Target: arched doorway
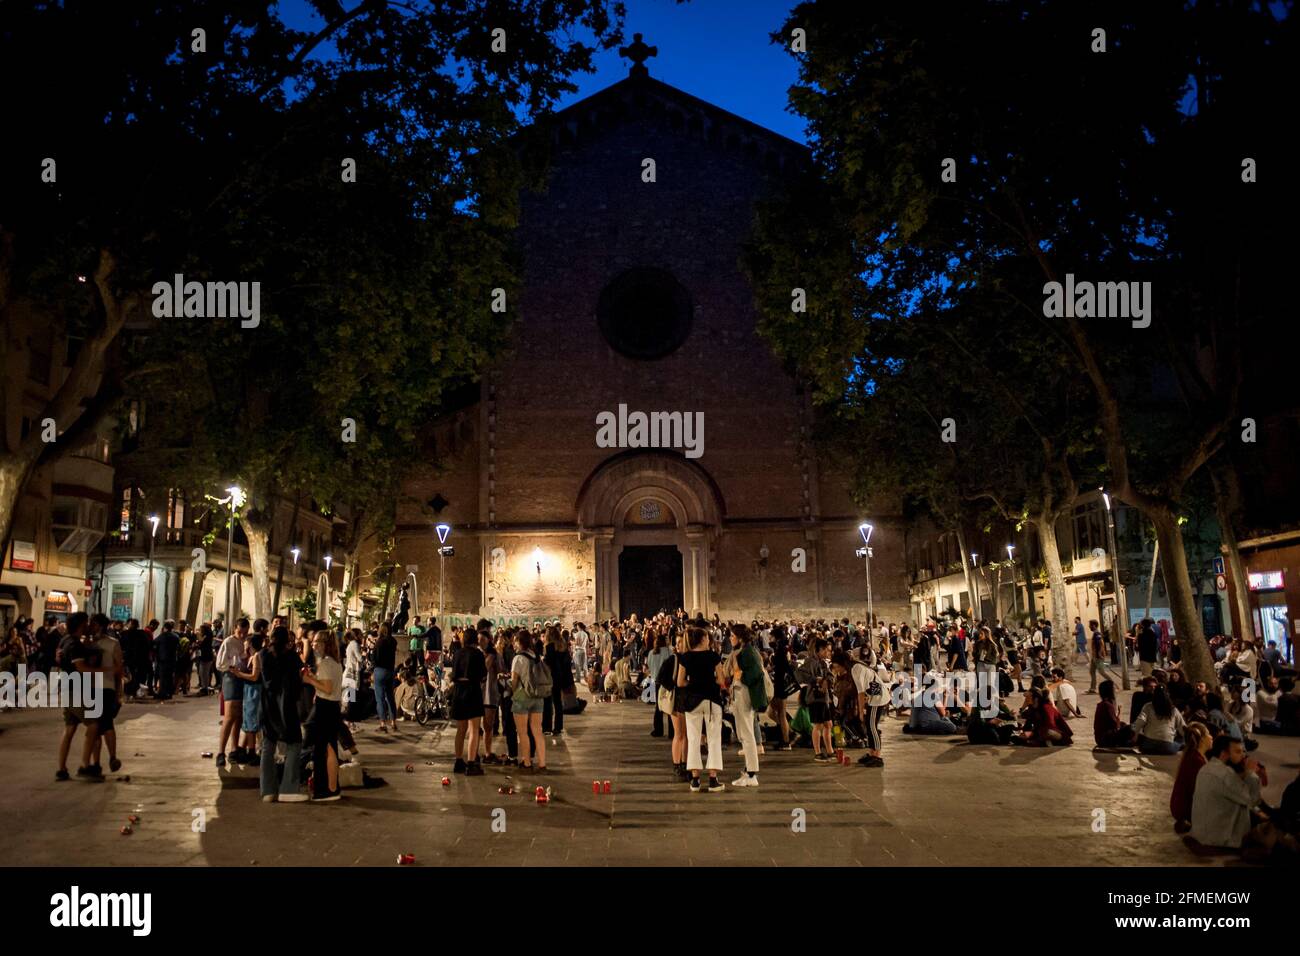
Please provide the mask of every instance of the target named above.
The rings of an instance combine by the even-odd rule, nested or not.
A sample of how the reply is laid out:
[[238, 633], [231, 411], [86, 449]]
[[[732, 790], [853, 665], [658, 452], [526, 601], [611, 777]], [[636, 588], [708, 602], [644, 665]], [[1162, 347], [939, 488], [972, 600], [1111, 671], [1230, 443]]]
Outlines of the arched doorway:
[[628, 616], [633, 610], [640, 615], [681, 606], [689, 612], [712, 613], [711, 552], [725, 507], [714, 482], [702, 466], [669, 452], [634, 452], [616, 455], [597, 468], [583, 484], [576, 506], [580, 534], [595, 541], [596, 603], [598, 618]]

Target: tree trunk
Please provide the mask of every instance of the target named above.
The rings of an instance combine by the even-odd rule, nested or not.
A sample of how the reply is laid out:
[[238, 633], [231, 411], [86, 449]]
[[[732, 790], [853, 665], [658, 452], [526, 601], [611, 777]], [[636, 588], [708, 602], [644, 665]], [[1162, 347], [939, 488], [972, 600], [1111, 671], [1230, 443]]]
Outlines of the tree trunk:
[[250, 563], [252, 571], [256, 617], [269, 620], [272, 615], [269, 564], [269, 550], [270, 524], [265, 514], [248, 508], [240, 515], [239, 520], [247, 538]]
[[1054, 515], [1047, 514], [1038, 517], [1034, 522], [1043, 556], [1051, 600], [1051, 620], [1053, 624], [1053, 656], [1057, 666], [1064, 670], [1066, 678], [1071, 678], [1074, 654], [1073, 635], [1067, 632], [1067, 611], [1064, 574], [1060, 559]]
[[993, 591], [994, 617], [996, 621], [1004, 622], [1004, 617], [1000, 587], [1001, 583], [1002, 569], [1000, 564], [997, 564], [996, 573]]
[[974, 581], [967, 551], [964, 532], [959, 522], [956, 532], [961, 553], [963, 571], [967, 592], [971, 605], [970, 609], [961, 609], [969, 621], [973, 622], [979, 618], [977, 609], [978, 603], [978, 593], [974, 585]]
[[1154, 544], [1152, 561], [1148, 584], [1144, 617], [1149, 618], [1151, 614], [1151, 610], [1153, 597], [1154, 579], [1158, 566], [1160, 545], [1158, 540]]
[[1199, 611], [1195, 605], [1181, 529], [1172, 509], [1158, 508], [1148, 511], [1148, 516], [1152, 521], [1164, 560], [1165, 578], [1175, 633], [1180, 647], [1182, 669], [1191, 682], [1204, 681], [1211, 687], [1217, 686], [1217, 677], [1208, 645], [1203, 634]]
[[207, 570], [193, 572], [192, 584], [188, 598], [185, 618], [197, 627], [199, 623], [200, 603], [207, 574]]
[[1221, 546], [1233, 583], [1233, 600], [1230, 610], [1235, 638], [1254, 639], [1253, 618], [1248, 599], [1248, 577], [1241, 555], [1235, 530], [1235, 517], [1239, 508], [1240, 490], [1237, 475], [1230, 463], [1225, 466], [1217, 466], [1210, 469], [1220, 530]]
[[297, 527], [296, 523], [300, 508], [301, 494], [295, 494], [293, 510], [288, 535], [282, 545], [275, 587], [274, 597], [272, 603], [275, 612], [279, 614], [283, 579], [285, 555], [288, 549], [292, 546], [296, 537]]
[[1028, 623], [1036, 622], [1038, 618], [1036, 600], [1029, 558], [1030, 550], [1028, 546], [1029, 535], [1025, 530], [1022, 540], [1022, 553], [1024, 557], [1022, 562], [1026, 592], [1026, 609]]
[[0, 455], [0, 562], [8, 560], [8, 554], [18, 502], [36, 467], [40, 455], [31, 453], [24, 447], [17, 452]]

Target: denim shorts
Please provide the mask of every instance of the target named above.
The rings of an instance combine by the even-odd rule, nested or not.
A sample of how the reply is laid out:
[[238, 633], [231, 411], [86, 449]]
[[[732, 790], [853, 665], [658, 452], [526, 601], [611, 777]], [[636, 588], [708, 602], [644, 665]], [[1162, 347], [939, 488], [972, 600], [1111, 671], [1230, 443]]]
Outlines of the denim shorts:
[[511, 707], [512, 713], [521, 715], [528, 714], [538, 714], [543, 713], [545, 701], [541, 699], [522, 697], [517, 694], [512, 698]]
[[244, 696], [244, 682], [229, 673], [222, 673], [221, 678], [223, 699], [226, 701], [242, 701]]

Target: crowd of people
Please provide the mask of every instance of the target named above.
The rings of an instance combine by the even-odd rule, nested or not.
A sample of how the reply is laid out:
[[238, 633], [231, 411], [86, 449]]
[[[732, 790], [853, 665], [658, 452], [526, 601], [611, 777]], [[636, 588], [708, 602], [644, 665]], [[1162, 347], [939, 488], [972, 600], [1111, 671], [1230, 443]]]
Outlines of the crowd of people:
[[[854, 764], [846, 753], [858, 748], [857, 766], [880, 769], [886, 717], [905, 734], [953, 737], [988, 746], [1064, 747], [1075, 742], [1070, 720], [1084, 716], [1080, 693], [1061, 664], [1088, 664], [1095, 748], [1179, 760], [1170, 804], [1176, 827], [1199, 845], [1294, 853], [1300, 786], [1293, 782], [1276, 809], [1259, 800], [1267, 770], [1251, 756], [1262, 734], [1300, 735], [1300, 704], [1295, 671], [1272, 644], [1261, 650], [1248, 640], [1211, 639], [1218, 677], [1213, 687], [1185, 679], [1177, 642], [1151, 620], [1141, 621], [1116, 648], [1096, 622], [1073, 621], [1073, 641], [1055, 642], [1051, 621], [1041, 618], [1025, 629], [950, 615], [920, 626], [826, 620], [728, 622], [675, 612], [594, 624], [453, 627], [445, 640], [436, 620], [408, 622], [405, 608], [381, 625], [343, 630], [317, 620], [290, 630], [285, 619], [208, 623], [111, 621], [102, 615], [72, 614], [66, 622], [18, 622], [0, 648], [0, 669], [102, 671], [109, 702], [95, 719], [67, 707], [56, 777], [70, 780], [67, 761], [78, 727], [85, 727], [78, 777], [102, 780], [101, 753], [107, 748], [110, 770], [119, 770], [114, 721], [122, 699], [220, 693], [222, 714], [216, 759], [219, 768], [258, 765], [265, 802], [338, 801], [341, 771], [357, 755], [356, 724], [374, 715], [382, 735], [431, 710], [455, 723], [452, 772], [476, 777], [492, 764], [534, 774], [548, 774], [547, 749], [586, 706], [580, 685], [594, 701], [638, 700], [654, 707], [648, 736], [666, 739], [672, 781], [698, 793], [759, 786], [761, 760], [770, 752], [810, 751], [814, 764]], [[1139, 682], [1125, 715], [1119, 709], [1115, 670], [1132, 666]], [[724, 783], [724, 753], [734, 739], [739, 745], [739, 775]]]

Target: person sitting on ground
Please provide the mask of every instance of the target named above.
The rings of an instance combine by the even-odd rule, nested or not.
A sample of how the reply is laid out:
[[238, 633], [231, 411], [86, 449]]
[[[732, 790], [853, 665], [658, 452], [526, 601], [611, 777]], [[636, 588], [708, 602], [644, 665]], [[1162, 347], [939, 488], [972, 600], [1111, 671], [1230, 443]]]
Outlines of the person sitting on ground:
[[419, 698], [425, 696], [424, 687], [417, 679], [417, 666], [403, 666], [400, 671], [401, 680], [396, 690], [395, 696], [397, 708], [405, 722], [416, 718], [416, 703]]
[[1052, 669], [1051, 674], [1052, 679], [1047, 683], [1047, 689], [1051, 692], [1053, 701], [1057, 708], [1066, 719], [1083, 716], [1083, 712], [1079, 709], [1077, 692], [1071, 681], [1067, 679], [1062, 668], [1057, 667]]
[[1133, 695], [1130, 705], [1129, 723], [1135, 723], [1137, 716], [1145, 705], [1150, 702], [1157, 682], [1153, 676], [1144, 676], [1139, 683], [1139, 688]]
[[1206, 698], [1207, 713], [1205, 722], [1216, 735], [1225, 734], [1244, 744], [1244, 738], [1240, 726], [1225, 713], [1222, 697], [1217, 693], [1207, 693]]
[[1180, 669], [1175, 668], [1169, 671], [1166, 687], [1170, 697], [1176, 707], [1185, 712], [1188, 705], [1193, 697], [1194, 691], [1192, 684], [1188, 681]]
[[941, 691], [936, 685], [935, 675], [931, 672], [926, 674], [921, 687], [912, 695], [910, 703], [911, 709], [909, 721], [902, 731], [907, 734], [924, 735], [950, 735], [956, 733], [956, 726], [949, 718], [941, 699]]
[[1185, 746], [1174, 781], [1170, 799], [1170, 808], [1175, 824], [1176, 833], [1186, 833], [1190, 830], [1193, 799], [1196, 777], [1207, 762], [1206, 757], [1213, 742], [1213, 735], [1207, 726], [1199, 722], [1188, 723], [1184, 731]]
[[1008, 745], [1016, 730], [1015, 716], [1003, 702], [998, 702], [996, 716], [986, 717], [978, 702], [974, 705], [962, 705], [967, 717], [965, 727], [967, 739], [970, 744], [993, 745]]
[[[1282, 834], [1270, 823], [1255, 816], [1254, 811], [1259, 802], [1262, 783], [1257, 773], [1258, 761], [1247, 755], [1241, 743], [1226, 735], [1219, 735], [1213, 740], [1207, 764], [1198, 774], [1192, 804], [1190, 837], [1202, 846], [1240, 849], [1255, 848], [1266, 853], [1272, 850]], [[1294, 838], [1287, 835], [1288, 846], [1294, 847]]]
[[1012, 736], [1012, 742], [1020, 745], [1037, 747], [1060, 746], [1068, 746], [1072, 744], [1072, 732], [1068, 724], [1051, 701], [1049, 694], [1044, 690], [1032, 687], [1026, 693], [1026, 707], [1029, 717], [1026, 723], [1026, 729], [1018, 736]]
[[1300, 695], [1296, 691], [1296, 683], [1293, 678], [1285, 677], [1278, 682], [1278, 692], [1275, 699], [1274, 718], [1267, 726], [1261, 726], [1260, 732], [1293, 736], [1300, 735]]
[[1174, 707], [1164, 686], [1157, 686], [1152, 693], [1151, 701], [1145, 704], [1133, 725], [1139, 752], [1150, 755], [1169, 755], [1178, 753], [1182, 747], [1181, 739], [1185, 725], [1183, 714]]
[[1243, 743], [1247, 752], [1251, 752], [1258, 748], [1258, 741], [1254, 739], [1253, 734], [1255, 722], [1255, 708], [1244, 699], [1244, 689], [1243, 684], [1235, 684], [1230, 687], [1230, 698], [1224, 711], [1225, 715], [1237, 726]]
[[1096, 746], [1100, 748], [1131, 748], [1136, 742], [1135, 734], [1131, 726], [1122, 722], [1116, 700], [1116, 689], [1113, 681], [1105, 680], [1099, 686], [1100, 699], [1094, 712], [1094, 735]]

